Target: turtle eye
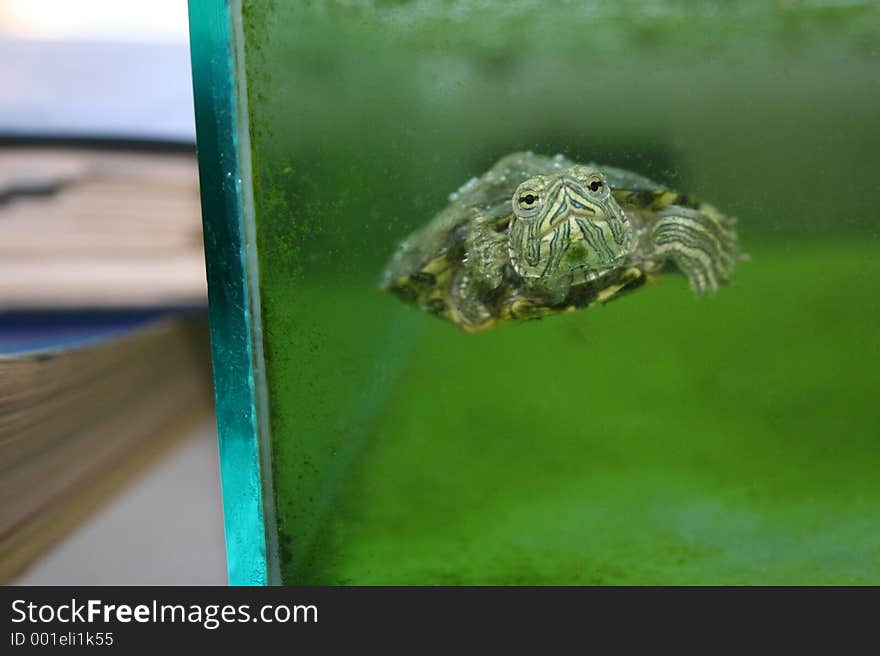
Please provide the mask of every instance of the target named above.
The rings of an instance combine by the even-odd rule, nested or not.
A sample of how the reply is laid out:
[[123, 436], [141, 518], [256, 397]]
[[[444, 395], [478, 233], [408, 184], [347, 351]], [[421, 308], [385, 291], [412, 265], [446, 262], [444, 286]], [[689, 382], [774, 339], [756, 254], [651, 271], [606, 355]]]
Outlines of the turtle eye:
[[538, 195], [528, 192], [529, 193], [520, 194], [517, 200], [519, 207], [526, 210], [531, 209], [537, 206], [539, 199]]
[[600, 179], [593, 179], [588, 185], [592, 192], [597, 192], [603, 189], [604, 185], [603, 181]]

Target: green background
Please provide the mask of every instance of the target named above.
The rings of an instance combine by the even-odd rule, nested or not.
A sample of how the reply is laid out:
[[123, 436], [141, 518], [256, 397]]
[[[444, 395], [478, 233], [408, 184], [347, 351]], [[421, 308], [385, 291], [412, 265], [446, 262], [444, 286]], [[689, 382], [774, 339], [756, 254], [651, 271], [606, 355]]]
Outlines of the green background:
[[[880, 583], [880, 408], [880, 321], [877, 207], [880, 140], [880, 14], [873, 3], [652, 3], [543, 2], [244, 2], [244, 13], [264, 329], [282, 572], [287, 583]], [[672, 277], [606, 307], [469, 337], [375, 290], [378, 274], [400, 239], [443, 207], [450, 192], [510, 151], [524, 148], [628, 167], [713, 203], [738, 219], [743, 246], [752, 257], [715, 298], [696, 300], [680, 278]]]

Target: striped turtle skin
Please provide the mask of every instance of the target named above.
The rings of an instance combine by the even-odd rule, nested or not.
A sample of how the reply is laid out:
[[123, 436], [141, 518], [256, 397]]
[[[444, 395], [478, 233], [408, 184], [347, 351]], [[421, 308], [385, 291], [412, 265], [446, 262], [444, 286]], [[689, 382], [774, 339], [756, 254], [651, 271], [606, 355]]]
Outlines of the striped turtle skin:
[[733, 220], [709, 205], [624, 170], [593, 164], [581, 165], [560, 155], [550, 157], [519, 151], [502, 158], [480, 178], [474, 178], [449, 196], [449, 205], [427, 224], [402, 242], [383, 273], [379, 287], [414, 305], [456, 324], [466, 332], [480, 332], [499, 325], [538, 318], [604, 303], [657, 278], [664, 271], [684, 274], [696, 294], [711, 294], [728, 281], [740, 256]]

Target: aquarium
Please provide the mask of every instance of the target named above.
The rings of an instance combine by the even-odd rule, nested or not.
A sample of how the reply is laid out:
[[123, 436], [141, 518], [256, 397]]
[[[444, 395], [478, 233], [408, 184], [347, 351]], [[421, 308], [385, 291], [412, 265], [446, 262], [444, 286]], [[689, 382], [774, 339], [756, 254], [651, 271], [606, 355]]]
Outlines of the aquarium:
[[[331, 585], [392, 584], [880, 584], [880, 236], [877, 207], [880, 141], [880, 9], [875, 2], [632, 2], [247, 0], [191, 3], [193, 58], [231, 582]], [[515, 230], [529, 221], [530, 197], [565, 208], [564, 256], [545, 229], [533, 243]], [[587, 266], [575, 262], [562, 292], [546, 273], [597, 248], [581, 225], [614, 251]], [[507, 170], [504, 184], [485, 177], [504, 156], [532, 152]], [[476, 257], [488, 258], [491, 270], [472, 292], [455, 291], [474, 280]], [[672, 216], [667, 240], [653, 226]], [[476, 225], [492, 213], [484, 243]], [[541, 188], [514, 188], [537, 175]], [[486, 193], [465, 208], [462, 196]]]

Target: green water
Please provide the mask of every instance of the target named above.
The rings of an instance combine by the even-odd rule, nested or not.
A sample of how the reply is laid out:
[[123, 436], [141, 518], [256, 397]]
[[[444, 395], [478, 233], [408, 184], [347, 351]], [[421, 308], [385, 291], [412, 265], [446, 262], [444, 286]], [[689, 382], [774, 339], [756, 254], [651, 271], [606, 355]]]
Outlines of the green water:
[[[880, 296], [877, 199], [880, 195], [880, 14], [872, 3], [561, 3], [550, 13], [543, 2], [244, 3], [264, 330], [282, 574], [286, 583], [535, 583], [880, 583]], [[710, 201], [738, 219], [742, 244], [751, 257], [715, 298], [696, 300], [682, 279], [673, 276], [605, 307], [471, 336], [376, 291], [375, 281], [398, 241], [444, 206], [448, 193], [507, 153], [522, 148], [627, 167]]]

